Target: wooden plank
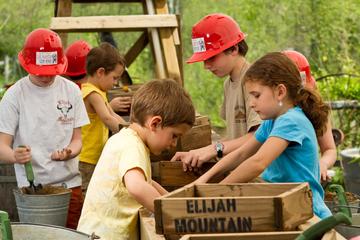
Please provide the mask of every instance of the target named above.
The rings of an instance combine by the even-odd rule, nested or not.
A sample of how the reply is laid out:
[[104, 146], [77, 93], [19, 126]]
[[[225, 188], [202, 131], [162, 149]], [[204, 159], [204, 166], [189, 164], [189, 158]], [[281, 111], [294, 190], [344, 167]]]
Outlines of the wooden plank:
[[227, 240], [265, 240], [263, 239], [270, 240], [292, 240], [294, 239], [301, 234], [301, 231], [289, 231], [285, 232], [264, 232], [242, 233], [234, 233], [212, 234], [194, 234], [184, 235], [184, 236], [179, 239], [181, 240], [216, 240], [220, 239]]
[[127, 52], [125, 55], [126, 63], [127, 67], [129, 67], [137, 57], [143, 50], [147, 45], [149, 43], [148, 34], [145, 30], [133, 45]]
[[269, 197], [255, 198], [257, 197], [226, 197], [196, 198], [174, 198], [162, 199], [161, 203], [163, 234], [185, 234], [190, 232], [197, 233], [201, 232], [206, 233], [212, 232], [216, 233], [235, 232], [266, 231], [276, 231], [277, 229], [274, 223], [274, 213], [273, 198]]
[[107, 3], [105, 2], [110, 3], [140, 3], [143, 1], [141, 0], [72, 0], [74, 4], [75, 3]]
[[88, 32], [111, 31], [128, 31], [133, 30], [142, 31], [148, 28], [156, 28], [177, 27], [177, 20], [175, 15], [166, 14], [168, 15], [140, 15], [118, 16], [95, 16], [73, 17], [56, 17], [51, 19], [50, 29], [59, 32]]
[[200, 197], [232, 196], [249, 196], [260, 197], [264, 196], [271, 197], [278, 196], [278, 195], [287, 191], [302, 184], [292, 183], [274, 183], [270, 184], [266, 183], [245, 183], [241, 184], [202, 184], [196, 185], [196, 195]]
[[[58, 0], [54, 3], [58, 5], [55, 6], [55, 17], [67, 17], [71, 16], [72, 12], [72, 1], [70, 0]], [[62, 41], [63, 47], [65, 50], [66, 48], [68, 43], [67, 42], [67, 33], [59, 33], [59, 35]]]
[[302, 218], [297, 217], [301, 214], [311, 215], [313, 211], [312, 208], [313, 205], [311, 196], [312, 194], [308, 183], [304, 183], [300, 185], [291, 189], [284, 193], [279, 195], [278, 198], [281, 199], [282, 213], [281, 219], [283, 219], [281, 229], [292, 229], [297, 226], [304, 222]]
[[[290, 186], [292, 186], [290, 193], [285, 195], [289, 197], [296, 194], [301, 200], [301, 195], [305, 195], [309, 199], [306, 199], [305, 204], [311, 202], [311, 195], [303, 193], [304, 189], [309, 191], [309, 185], [300, 183], [272, 184], [265, 184], [254, 183], [250, 184], [237, 184], [240, 186], [244, 185], [245, 188], [236, 187], [235, 183], [230, 185], [214, 184], [188, 185], [178, 190], [176, 198], [172, 193], [156, 199], [157, 207], [154, 212], [158, 214], [155, 219], [160, 221], [157, 231], [166, 235], [194, 233], [218, 233], [241, 232], [249, 232], [278, 231], [278, 230], [293, 231], [297, 227], [293, 224], [283, 224], [288, 219], [280, 218], [285, 215], [281, 211], [291, 211], [282, 207], [283, 201], [281, 194], [288, 191]], [[303, 223], [313, 216], [311, 203], [309, 206], [304, 206], [304, 211], [294, 214], [293, 222]], [[179, 197], [181, 192], [187, 190], [187, 188], [195, 188], [194, 197]], [[259, 192], [254, 194], [254, 191], [244, 191], [253, 195], [245, 195], [242, 190], [254, 188]], [[274, 188], [277, 192], [281, 189], [281, 184], [283, 191], [274, 197], [274, 190], [267, 191], [265, 190]], [[206, 185], [212, 186], [211, 194], [207, 194]], [[307, 212], [310, 207], [311, 213]], [[287, 226], [282, 229], [281, 226]]]
[[[177, 55], [173, 34], [177, 33], [178, 32], [174, 33], [174, 29], [170, 29], [168, 28], [166, 29], [159, 29], [159, 32], [162, 44], [163, 51], [165, 60], [165, 64], [167, 69], [168, 77], [174, 79], [179, 82], [179, 84], [183, 85], [183, 81], [181, 78], [180, 70]], [[165, 0], [155, 0], [155, 9], [156, 13], [160, 16], [166, 14], [168, 14], [168, 10], [167, 1]], [[179, 37], [176, 38], [179, 39]]]
[[[191, 183], [194, 181], [200, 176], [210, 169], [216, 162], [212, 161], [207, 162], [203, 164], [201, 168], [196, 171], [190, 171], [184, 172], [183, 169], [182, 162], [178, 161], [174, 162], [166, 161], [161, 161], [159, 162], [152, 162], [152, 175], [154, 180], [167, 189], [172, 190], [175, 188], [179, 188]], [[217, 182], [221, 181], [225, 176], [213, 179], [213, 182]], [[171, 189], [168, 187], [173, 187]]]
[[212, 143], [211, 140], [211, 126], [208, 124], [204, 124], [206, 125], [202, 125], [194, 126], [179, 139], [178, 144], [178, 149], [181, 151], [188, 151], [210, 145]]
[[155, 227], [154, 214], [149, 211], [143, 208], [142, 208], [140, 209], [139, 210], [139, 214], [140, 234], [140, 239], [143, 240], [165, 240], [165, 237], [162, 235], [156, 234], [155, 231]]

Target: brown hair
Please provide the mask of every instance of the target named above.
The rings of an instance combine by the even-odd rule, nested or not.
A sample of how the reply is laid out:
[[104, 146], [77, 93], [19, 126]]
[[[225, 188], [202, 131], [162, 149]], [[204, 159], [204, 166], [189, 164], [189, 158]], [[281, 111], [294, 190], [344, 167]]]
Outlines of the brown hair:
[[148, 82], [136, 91], [134, 95], [131, 107], [130, 122], [134, 122], [144, 126], [147, 116], [162, 116], [162, 127], [179, 125], [184, 123], [193, 126], [195, 119], [195, 111], [190, 97], [180, 85], [173, 80], [169, 79], [163, 79], [159, 80], [153, 80]]
[[106, 42], [102, 43], [97, 47], [92, 48], [89, 52], [87, 56], [86, 65], [87, 74], [91, 75], [91, 76], [100, 68], [104, 68], [105, 70], [105, 74], [107, 74], [112, 71], [116, 68], [117, 64], [119, 64], [125, 67], [125, 60], [123, 56], [119, 53], [117, 49], [110, 44]]
[[309, 89], [303, 87], [298, 68], [287, 56], [279, 52], [272, 52], [274, 53], [269, 53], [259, 59], [250, 67], [245, 75], [245, 81], [252, 81], [259, 82], [265, 86], [274, 87], [283, 84], [287, 88], [288, 98], [293, 101], [294, 104], [300, 106], [311, 122], [316, 132], [317, 136], [322, 136], [326, 129], [326, 125], [330, 109], [328, 105], [324, 103], [317, 91]]
[[[248, 46], [246, 42], [244, 41], [246, 40], [243, 40], [237, 44], [238, 48], [238, 54], [244, 57], [245, 57], [248, 51]], [[235, 50], [235, 46], [237, 45], [235, 45], [231, 47], [226, 49], [226, 50], [223, 51], [226, 53], [227, 53], [231, 52]]]

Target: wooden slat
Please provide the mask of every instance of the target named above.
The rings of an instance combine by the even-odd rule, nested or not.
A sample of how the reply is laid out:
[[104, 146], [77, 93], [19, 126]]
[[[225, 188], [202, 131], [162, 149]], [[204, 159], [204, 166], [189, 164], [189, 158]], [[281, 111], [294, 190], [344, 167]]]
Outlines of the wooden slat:
[[110, 31], [120, 31], [143, 30], [147, 28], [158, 28], [177, 27], [177, 20], [175, 15], [166, 14], [168, 15], [140, 15], [118, 16], [97, 16], [75, 17], [60, 17], [52, 18], [50, 26], [50, 30], [51, 29], [58, 32], [87, 32]]
[[313, 213], [312, 205], [313, 205], [311, 196], [312, 194], [308, 183], [302, 183], [302, 184], [278, 196], [281, 200], [283, 209], [282, 212], [283, 226], [280, 228], [286, 229], [293, 228], [297, 226], [302, 223], [303, 223], [302, 219], [298, 217], [301, 214], [312, 215]]
[[141, 0], [72, 0], [74, 4], [75, 3], [107, 3], [105, 2], [112, 3], [139, 3], [143, 1]]
[[241, 233], [234, 233], [212, 234], [193, 234], [185, 235], [179, 240], [216, 240], [220, 239], [227, 240], [265, 240], [263, 239], [270, 240], [292, 240], [296, 238], [297, 236], [301, 234], [301, 231], [287, 231], [285, 232], [263, 232]]
[[[176, 80], [179, 84], [183, 85], [183, 81], [181, 78], [180, 70], [177, 55], [173, 34], [177, 34], [177, 33], [176, 29], [159, 29], [159, 32], [162, 44], [165, 60], [166, 67], [167, 69], [168, 77]], [[160, 14], [160, 16], [166, 14], [168, 14], [168, 10], [167, 1], [165, 0], [156, 0], [155, 3], [155, 8], [156, 14]], [[173, 32], [175, 31], [176, 33]]]
[[143, 240], [165, 240], [165, 237], [162, 235], [156, 234], [155, 231], [155, 224], [154, 217], [153, 213], [143, 208], [142, 208], [140, 210], [139, 208], [139, 213], [140, 233], [140, 239]]
[[[205, 163], [196, 171], [190, 171], [184, 172], [182, 162], [178, 161], [173, 162], [167, 161], [162, 161], [158, 162], [152, 162], [152, 173], [153, 179], [157, 181], [161, 185], [166, 188], [169, 187], [175, 187], [177, 188], [182, 187], [196, 180], [200, 176], [210, 169], [215, 163], [211, 161]], [[213, 180], [212, 178], [213, 182], [217, 182], [221, 181], [224, 177], [220, 177]]]
[[149, 43], [148, 34], [148, 33], [144, 31], [138, 39], [133, 45], [127, 52], [125, 55], [126, 63], [127, 67], [129, 67], [133, 62], [136, 58], [142, 51], [147, 45]]
[[[54, 4], [58, 4], [55, 7], [55, 17], [67, 17], [71, 16], [72, 12], [72, 1], [70, 0], [59, 0]], [[59, 35], [62, 41], [63, 47], [65, 50], [66, 48], [68, 43], [67, 42], [67, 33], [59, 33]]]
[[264, 196], [273, 197], [285, 192], [291, 189], [300, 185], [295, 183], [280, 183], [278, 184], [274, 183], [270, 184], [266, 183], [244, 183], [240, 184], [202, 184], [196, 185], [196, 196], [202, 197], [206, 197], [227, 196], [260, 196], [258, 197]]

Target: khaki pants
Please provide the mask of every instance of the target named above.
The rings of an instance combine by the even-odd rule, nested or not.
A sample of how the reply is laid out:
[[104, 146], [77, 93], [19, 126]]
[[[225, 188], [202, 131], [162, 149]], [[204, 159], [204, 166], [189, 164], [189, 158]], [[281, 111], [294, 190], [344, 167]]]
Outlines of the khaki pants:
[[79, 162], [79, 169], [81, 174], [82, 180], [82, 190], [84, 198], [85, 198], [87, 189], [93, 173], [96, 166], [96, 165], [91, 164], [83, 162]]

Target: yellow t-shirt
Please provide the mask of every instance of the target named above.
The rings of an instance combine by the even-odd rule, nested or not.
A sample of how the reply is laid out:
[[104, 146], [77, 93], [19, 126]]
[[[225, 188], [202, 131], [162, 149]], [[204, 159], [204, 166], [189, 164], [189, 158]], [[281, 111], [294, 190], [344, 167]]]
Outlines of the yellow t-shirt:
[[123, 177], [128, 170], [135, 168], [140, 168], [144, 172], [147, 182], [151, 183], [151, 169], [150, 154], [149, 150], [135, 131], [129, 128], [124, 128], [118, 133], [114, 135], [109, 139], [104, 148], [89, 185], [78, 226], [78, 230], [90, 234], [93, 232], [101, 237], [102, 240], [138, 239], [138, 210], [142, 207], [134, 198], [130, 196], [123, 182]]
[[[95, 165], [97, 163], [103, 148], [105, 144], [108, 139], [109, 134], [109, 130], [101, 120], [99, 116], [95, 113], [89, 113], [88, 111], [88, 116], [90, 120], [90, 124], [86, 125], [81, 128], [82, 138], [82, 150], [79, 156], [80, 161]], [[84, 100], [90, 93], [95, 92], [99, 94], [107, 106], [108, 102], [107, 97], [105, 92], [99, 89], [91, 83], [84, 83], [81, 88], [82, 94]]]
[[246, 72], [250, 65], [246, 61], [242, 67], [241, 72], [238, 79], [227, 79], [224, 83], [224, 98], [223, 103], [221, 107], [220, 114], [223, 119], [226, 120], [227, 135], [228, 139], [234, 139], [243, 136], [253, 127], [261, 124], [261, 120], [257, 113], [250, 107], [249, 102], [249, 96], [245, 88], [243, 78]]

